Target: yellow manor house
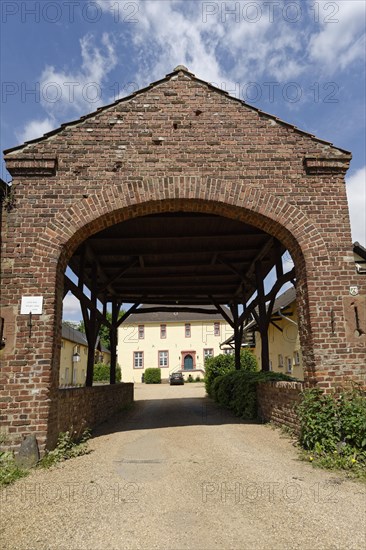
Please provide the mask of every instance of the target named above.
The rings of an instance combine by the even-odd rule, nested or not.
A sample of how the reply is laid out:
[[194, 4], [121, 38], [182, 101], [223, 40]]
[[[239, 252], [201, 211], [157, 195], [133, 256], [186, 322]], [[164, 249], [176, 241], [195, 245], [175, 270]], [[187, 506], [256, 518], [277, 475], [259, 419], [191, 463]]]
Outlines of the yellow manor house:
[[[186, 379], [189, 375], [202, 380], [204, 376], [204, 364], [206, 357], [214, 356], [224, 353], [234, 353], [233, 332], [231, 327], [219, 313], [214, 314], [170, 312], [132, 314], [127, 323], [119, 327], [118, 344], [118, 362], [122, 369], [122, 382], [141, 382], [146, 368], [159, 367], [162, 371], [162, 380], [168, 380], [171, 373], [181, 371]], [[270, 352], [270, 370], [285, 373], [303, 381], [303, 367], [299, 335], [295, 288], [290, 288], [276, 299], [268, 332]], [[257, 359], [259, 370], [261, 366], [261, 339], [255, 321], [251, 321], [247, 326], [244, 333], [242, 347], [251, 349]], [[231, 317], [230, 308], [225, 308], [227, 314]], [[199, 306], [210, 311], [211, 306]], [[151, 305], [144, 305], [141, 309], [151, 308]]]
[[[205, 358], [223, 353], [220, 349], [220, 343], [231, 335], [232, 329], [219, 313], [213, 313], [207, 314], [190, 312], [186, 313], [170, 311], [172, 312], [146, 313], [132, 314], [127, 322], [119, 328], [118, 341], [118, 362], [122, 369], [122, 382], [141, 382], [146, 368], [160, 367], [162, 371], [162, 380], [168, 380], [170, 373], [181, 370], [186, 378], [190, 374], [195, 378], [199, 377], [203, 379]], [[201, 309], [213, 310], [212, 306], [200, 306]], [[154, 307], [150, 305], [142, 305], [141, 309]], [[229, 315], [231, 310], [226, 308]]]

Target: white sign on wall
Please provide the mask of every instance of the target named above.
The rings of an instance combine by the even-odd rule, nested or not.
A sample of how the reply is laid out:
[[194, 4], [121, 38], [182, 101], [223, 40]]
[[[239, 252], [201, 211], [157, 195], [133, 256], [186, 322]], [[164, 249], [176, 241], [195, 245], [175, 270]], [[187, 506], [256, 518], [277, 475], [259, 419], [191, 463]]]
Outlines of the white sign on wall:
[[43, 296], [23, 296], [21, 300], [21, 309], [20, 314], [30, 314], [28, 313], [37, 314], [42, 314], [43, 298]]

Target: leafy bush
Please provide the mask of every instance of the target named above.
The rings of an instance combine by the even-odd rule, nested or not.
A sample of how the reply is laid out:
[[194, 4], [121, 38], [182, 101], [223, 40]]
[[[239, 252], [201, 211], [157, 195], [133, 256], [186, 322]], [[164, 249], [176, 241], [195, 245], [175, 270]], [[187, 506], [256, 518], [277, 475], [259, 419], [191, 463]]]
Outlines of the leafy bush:
[[322, 390], [315, 388], [303, 391], [301, 404], [296, 408], [300, 423], [300, 441], [305, 450], [313, 450], [318, 443], [327, 451], [333, 451], [340, 440], [340, 425], [337, 418], [337, 405], [332, 395], [323, 394]]
[[241, 370], [239, 371], [233, 371], [218, 377], [214, 381], [212, 387], [212, 395], [216, 401], [225, 407], [233, 411], [236, 416], [245, 419], [255, 419], [257, 416], [257, 383], [265, 381], [278, 381], [283, 380], [290, 381], [294, 379], [284, 374], [275, 372], [254, 372]]
[[89, 429], [86, 429], [80, 437], [75, 441], [69, 431], [59, 433], [59, 435], [56, 447], [53, 451], [48, 451], [40, 461], [39, 466], [47, 468], [59, 462], [75, 457], [84, 455], [89, 453], [87, 445], [87, 441], [90, 439], [91, 433]]
[[160, 384], [161, 382], [161, 372], [160, 368], [147, 368], [145, 371], [144, 376], [144, 380], [146, 384]]
[[[225, 354], [221, 354], [215, 357], [208, 357], [205, 362], [205, 385], [207, 394], [212, 396], [212, 385], [216, 377], [224, 375], [235, 370], [235, 359], [234, 355]], [[255, 357], [250, 350], [241, 350], [240, 356], [241, 358], [240, 371], [246, 371], [253, 372], [257, 371], [257, 362]]]
[[13, 452], [5, 451], [0, 453], [0, 486], [8, 485], [12, 483], [16, 480], [26, 476], [30, 473], [26, 470], [18, 467], [15, 462]]
[[297, 408], [297, 412], [301, 425], [300, 441], [305, 450], [314, 450], [319, 445], [324, 451], [333, 451], [339, 449], [340, 443], [342, 447], [348, 446], [353, 449], [366, 450], [366, 399], [362, 392], [356, 389], [348, 390], [339, 390], [326, 395], [318, 388], [304, 390], [301, 402]]
[[308, 389], [303, 392], [302, 400], [296, 409], [301, 428], [299, 440], [306, 452], [305, 456], [322, 468], [339, 468], [351, 471], [353, 475], [366, 478], [366, 400], [365, 393], [355, 386], [351, 389], [339, 389], [329, 394], [324, 394], [319, 388]]
[[195, 382], [200, 382], [201, 380], [200, 376], [197, 376], [195, 380]]
[[[110, 365], [103, 363], [97, 363], [94, 365], [93, 380], [95, 382], [109, 382], [110, 380]], [[120, 382], [121, 380], [121, 368], [118, 364], [116, 367], [116, 382]]]
[[194, 380], [191, 374], [189, 374], [187, 381], [187, 382], [192, 383], [194, 382]]

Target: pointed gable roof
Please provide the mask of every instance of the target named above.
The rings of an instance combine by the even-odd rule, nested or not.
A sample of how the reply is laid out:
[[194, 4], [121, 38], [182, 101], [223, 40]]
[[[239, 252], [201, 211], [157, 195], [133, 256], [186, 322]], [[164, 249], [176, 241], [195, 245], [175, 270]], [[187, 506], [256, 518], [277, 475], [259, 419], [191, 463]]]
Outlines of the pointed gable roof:
[[183, 75], [187, 78], [205, 86], [219, 94], [226, 96], [232, 101], [237, 102], [247, 108], [257, 112], [260, 116], [265, 117], [273, 121], [307, 137], [316, 142], [327, 145], [347, 156], [352, 156], [349, 151], [336, 147], [330, 142], [319, 138], [312, 134], [302, 130], [295, 126], [282, 120], [274, 115], [265, 112], [251, 105], [240, 99], [231, 96], [228, 92], [217, 87], [203, 80], [198, 78], [183, 65], [178, 65], [174, 70], [163, 78], [152, 83], [123, 98], [121, 98], [110, 104], [101, 107], [94, 111], [75, 120], [64, 123], [58, 128], [44, 134], [43, 136], [27, 141], [23, 144], [4, 150], [4, 154], [8, 155], [16, 151], [23, 149], [29, 145], [37, 143], [47, 139], [61, 132], [66, 128], [80, 124], [94, 117], [99, 113], [115, 107], [117, 105], [127, 102], [136, 97], [141, 95], [163, 83], [176, 79], [179, 75]]

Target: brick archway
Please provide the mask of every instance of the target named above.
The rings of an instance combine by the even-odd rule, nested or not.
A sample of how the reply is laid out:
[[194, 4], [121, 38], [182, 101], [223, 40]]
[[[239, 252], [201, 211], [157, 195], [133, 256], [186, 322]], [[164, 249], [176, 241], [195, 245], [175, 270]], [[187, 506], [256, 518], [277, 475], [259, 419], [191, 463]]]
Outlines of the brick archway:
[[[192, 178], [170, 178], [170, 185], [180, 185], [180, 198], [169, 198], [169, 188], [164, 188], [164, 182], [154, 181], [153, 189], [157, 190], [154, 200], [142, 202], [144, 198], [137, 193], [133, 196], [130, 189], [129, 201], [125, 199], [127, 190], [121, 185], [109, 186], [106, 192], [99, 195], [91, 196], [84, 202], [57, 216], [47, 228], [38, 243], [31, 260], [36, 274], [38, 267], [44, 264], [58, 265], [58, 269], [54, 274], [57, 288], [63, 286], [62, 278], [69, 259], [76, 248], [90, 236], [109, 226], [143, 215], [178, 211], [209, 213], [237, 219], [264, 230], [281, 241], [291, 253], [298, 271], [298, 301], [302, 319], [312, 320], [308, 310], [307, 286], [309, 278], [318, 276], [317, 270], [311, 275], [311, 267], [318, 257], [327, 257], [326, 246], [321, 236], [305, 215], [296, 207], [266, 193], [246, 189], [245, 182], [235, 184], [242, 201], [238, 204], [230, 194], [230, 189], [217, 180], [201, 179], [195, 181], [196, 188], [192, 188]], [[314, 367], [314, 358], [309, 348], [304, 354], [304, 362], [307, 380], [311, 383], [313, 379]], [[202, 188], [209, 188], [211, 183], [214, 187], [216, 195], [222, 197], [222, 201], [191, 198], [192, 194], [200, 196]], [[60, 325], [61, 307], [61, 296], [52, 288], [56, 301], [55, 332]], [[53, 384], [57, 388], [58, 374], [56, 366], [53, 370]], [[310, 325], [301, 329], [302, 334], [313, 333]], [[302, 338], [303, 349], [307, 349], [307, 338]], [[53, 356], [59, 358], [56, 348]]]
[[[15, 203], [10, 212], [5, 212], [2, 221], [2, 315], [5, 319], [6, 346], [2, 353], [0, 380], [6, 400], [6, 411], [1, 418], [15, 442], [26, 433], [35, 432], [42, 445], [52, 432], [59, 413], [56, 393], [64, 268], [78, 245], [100, 230], [132, 218], [154, 213], [183, 211], [216, 214], [248, 223], [277, 238], [291, 253], [297, 272], [301, 339], [308, 381], [327, 387], [348, 377], [361, 382], [364, 378], [364, 337], [354, 338], [348, 324], [346, 309], [350, 286], [359, 285], [361, 295], [366, 290], [355, 277], [344, 177], [351, 157], [349, 153], [230, 97], [180, 67], [165, 78], [147, 88], [38, 139], [6, 152], [7, 166], [14, 178]], [[30, 330], [27, 317], [19, 313], [21, 296], [43, 296], [43, 313], [35, 316]]]
[[[66, 264], [69, 257], [79, 244], [91, 235], [107, 227], [131, 218], [153, 213], [172, 211], [184, 211], [209, 212], [244, 221], [266, 231], [283, 242], [297, 261], [303, 256], [306, 262], [306, 257], [323, 256], [330, 254], [324, 240], [316, 227], [305, 213], [295, 206], [268, 193], [246, 186], [245, 181], [238, 181], [232, 187], [220, 180], [209, 178], [194, 178], [188, 177], [171, 177], [167, 187], [165, 180], [155, 180], [147, 182], [149, 193], [148, 197], [137, 188], [121, 184], [112, 186], [107, 184], [100, 194], [91, 195], [83, 201], [56, 215], [39, 238], [32, 257], [33, 266], [38, 266], [46, 258]], [[171, 198], [171, 188], [179, 189], [178, 197]], [[202, 190], [215, 189], [202, 199]]]

